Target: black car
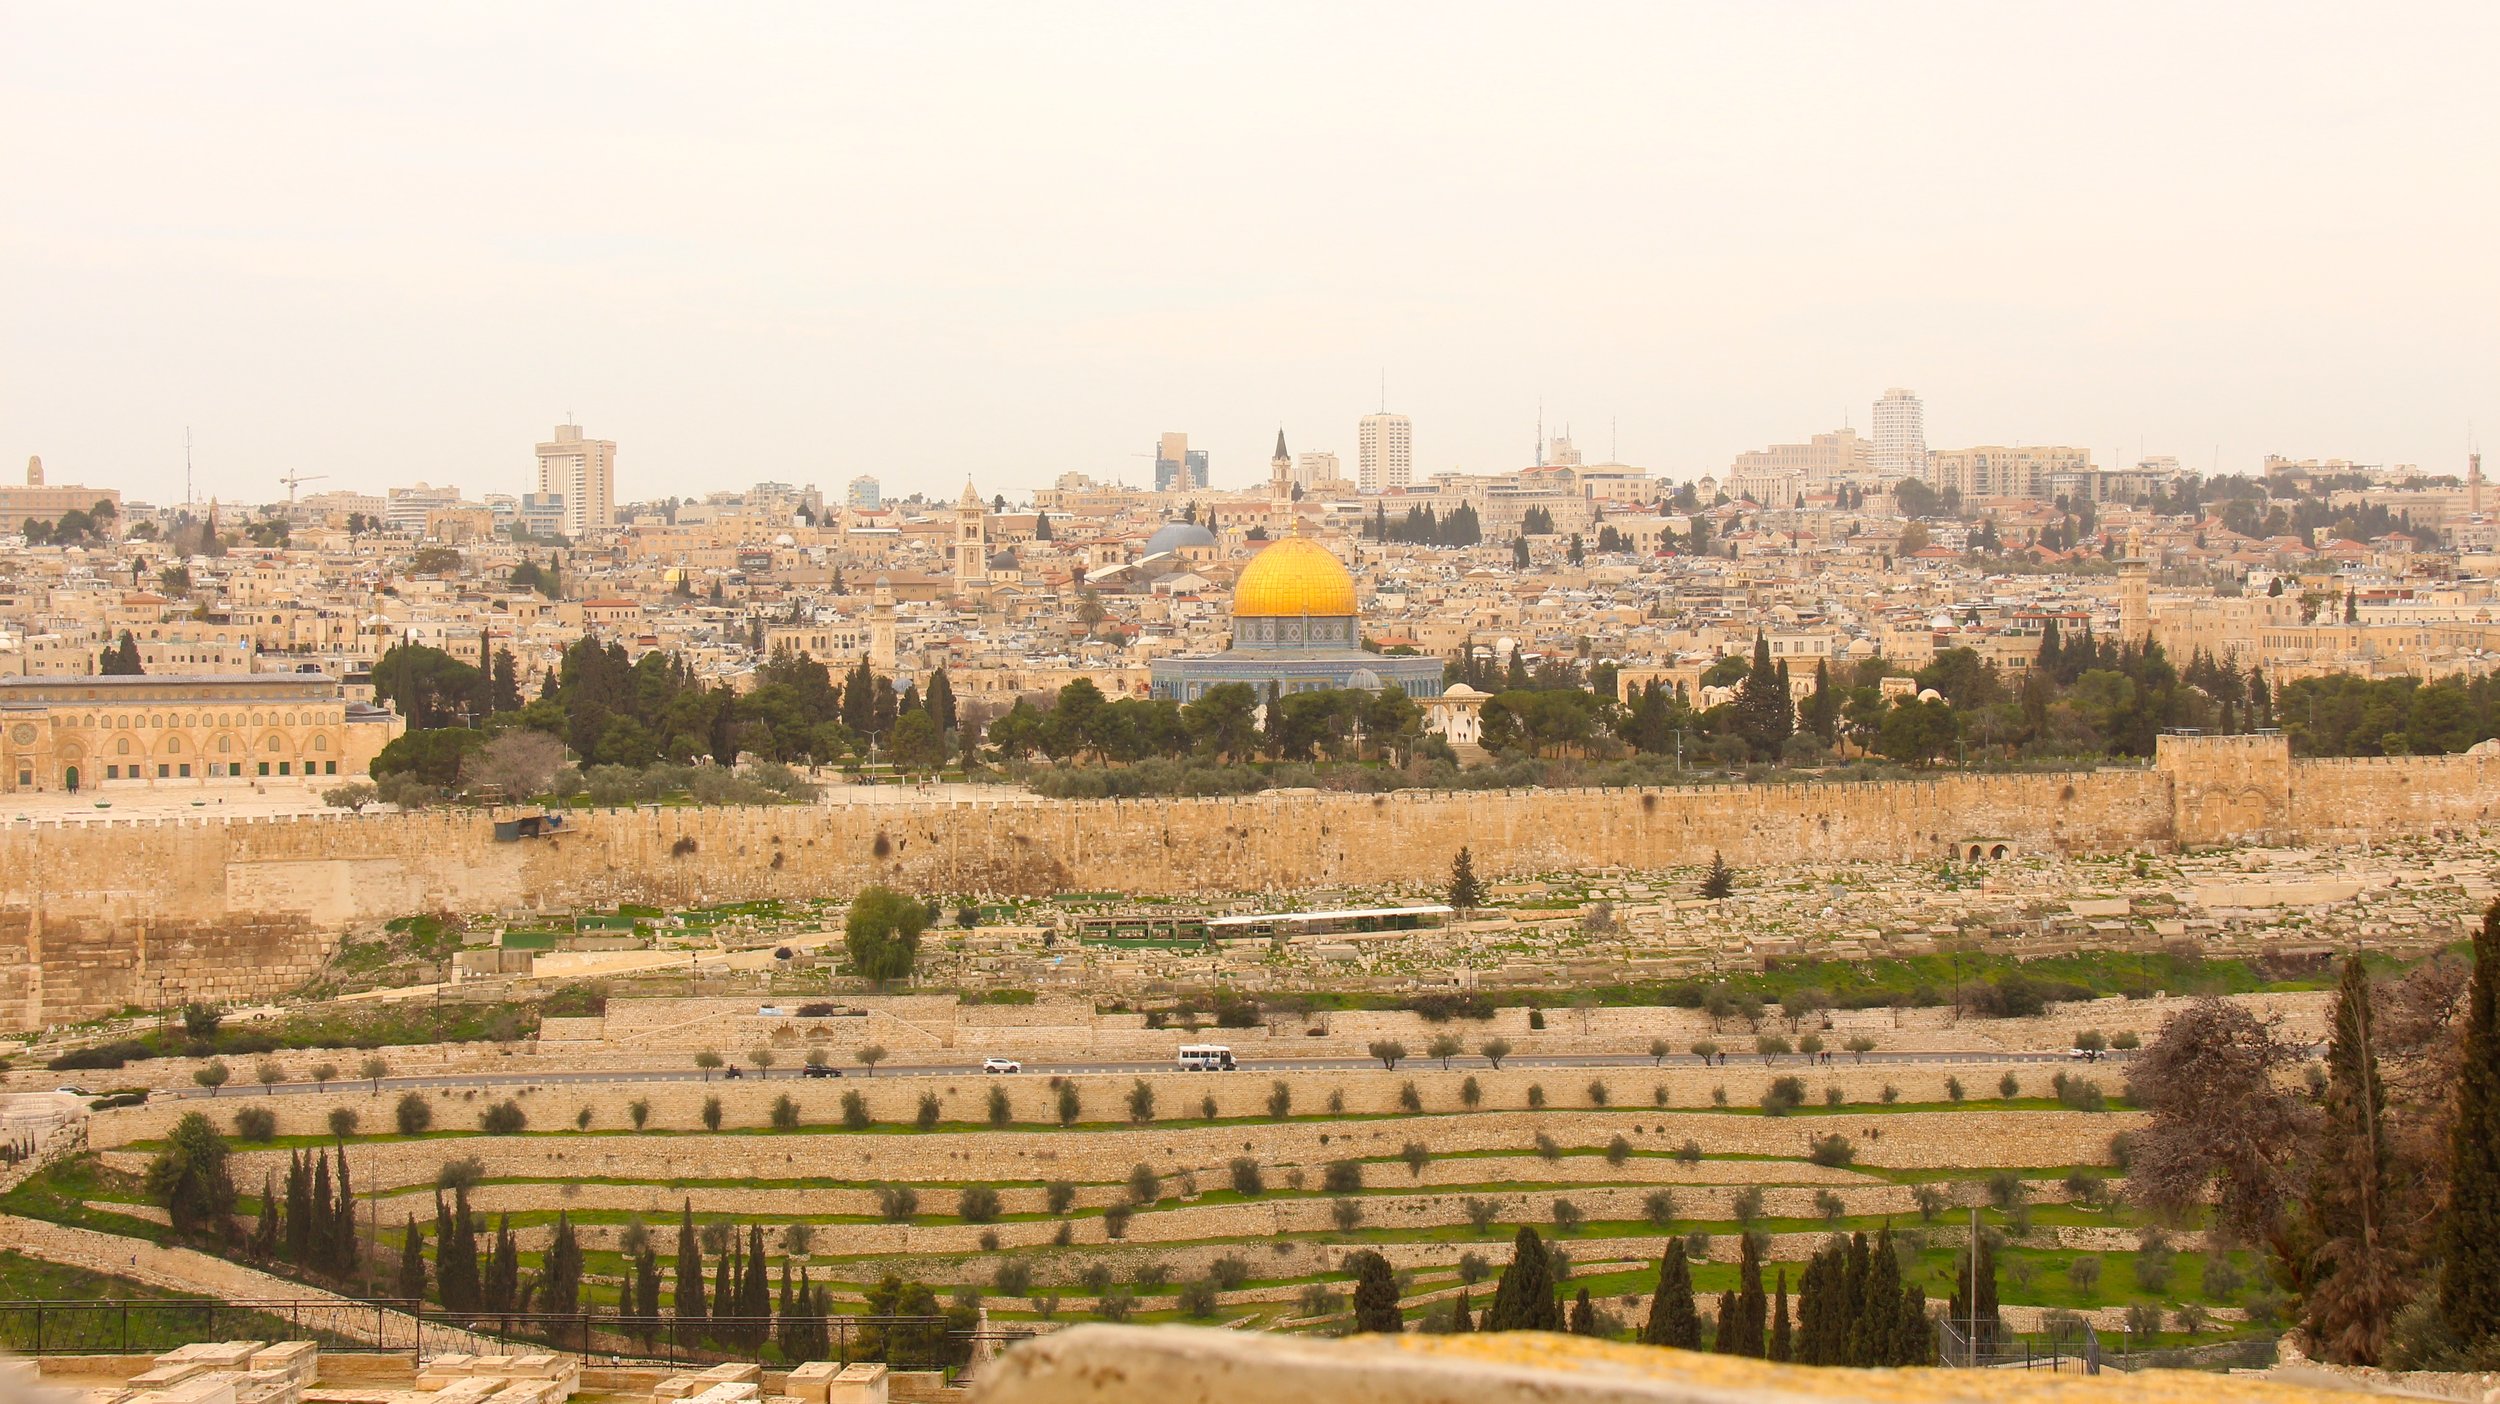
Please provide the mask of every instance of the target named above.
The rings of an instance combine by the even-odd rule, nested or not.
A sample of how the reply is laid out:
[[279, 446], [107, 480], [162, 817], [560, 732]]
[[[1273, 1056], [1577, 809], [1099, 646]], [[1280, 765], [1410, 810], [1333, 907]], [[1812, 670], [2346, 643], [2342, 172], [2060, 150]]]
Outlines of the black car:
[[839, 1069], [823, 1064], [811, 1064], [803, 1066], [803, 1075], [812, 1078], [830, 1077], [838, 1078], [843, 1075]]

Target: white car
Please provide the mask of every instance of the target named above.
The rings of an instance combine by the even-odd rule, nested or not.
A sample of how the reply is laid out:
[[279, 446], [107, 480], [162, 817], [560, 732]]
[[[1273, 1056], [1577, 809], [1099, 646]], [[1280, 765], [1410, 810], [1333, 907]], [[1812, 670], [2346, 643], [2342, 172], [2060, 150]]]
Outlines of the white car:
[[87, 1090], [75, 1085], [63, 1085], [54, 1089], [60, 1094], [83, 1098], [94, 1095]]
[[989, 1074], [1006, 1074], [1019, 1073], [1023, 1070], [1020, 1061], [1003, 1057], [989, 1057], [983, 1062], [982, 1072]]

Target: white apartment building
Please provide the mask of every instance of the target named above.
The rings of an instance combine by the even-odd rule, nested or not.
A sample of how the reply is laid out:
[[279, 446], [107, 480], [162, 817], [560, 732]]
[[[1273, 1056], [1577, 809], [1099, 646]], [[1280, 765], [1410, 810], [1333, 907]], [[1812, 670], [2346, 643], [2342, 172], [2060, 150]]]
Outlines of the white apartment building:
[[2055, 476], [2067, 474], [2085, 474], [2093, 471], [2089, 449], [2058, 445], [2016, 446], [1987, 445], [1955, 450], [1937, 450], [1931, 455], [1928, 483], [1938, 491], [1955, 489], [1965, 501], [1994, 497], [2048, 501], [2055, 495]]
[[853, 478], [848, 485], [845, 504], [851, 511], [874, 511], [881, 510], [883, 503], [881, 483], [875, 476], [860, 475]]
[[612, 441], [586, 439], [580, 426], [567, 424], [555, 427], [553, 440], [536, 445], [538, 493], [563, 496], [565, 535], [576, 538], [611, 527], [615, 524], [613, 467], [617, 445]]
[[1787, 475], [1795, 475], [1802, 492], [1817, 492], [1837, 482], [1868, 482], [1873, 470], [1869, 443], [1852, 429], [1844, 429], [1814, 436], [1805, 444], [1778, 444], [1738, 454], [1731, 467], [1730, 480], [1766, 485], [1784, 480]]
[[1402, 491], [1412, 482], [1412, 428], [1408, 416], [1385, 413], [1363, 416], [1358, 425], [1358, 488], [1366, 493]]
[[459, 507], [462, 500], [457, 486], [433, 487], [420, 482], [410, 487], [389, 489], [382, 516], [386, 529], [395, 533], [422, 533], [432, 512]]
[[1344, 484], [1339, 456], [1334, 451], [1304, 451], [1297, 455], [1291, 478], [1291, 483], [1307, 492], [1315, 491], [1342, 490]]
[[1926, 479], [1928, 458], [1921, 400], [1907, 388], [1889, 388], [1873, 406], [1871, 462], [1877, 479], [1887, 482], [1902, 478]]

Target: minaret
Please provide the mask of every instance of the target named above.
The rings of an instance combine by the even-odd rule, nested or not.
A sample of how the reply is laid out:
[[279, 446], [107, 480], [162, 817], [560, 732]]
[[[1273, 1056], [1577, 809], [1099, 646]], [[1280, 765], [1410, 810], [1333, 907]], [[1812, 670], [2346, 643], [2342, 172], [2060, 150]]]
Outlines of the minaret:
[[888, 577], [880, 575], [875, 582], [870, 620], [870, 643], [869, 656], [872, 669], [881, 675], [892, 676], [897, 668], [895, 597]]
[[[2469, 518], [2479, 519], [2482, 514], [2482, 491], [2484, 484], [2479, 450], [2469, 453], [2469, 471], [2467, 477], [2468, 507]], [[39, 460], [30, 470], [30, 477], [39, 471]]]
[[41, 487], [45, 485], [43, 465], [39, 456], [30, 456], [26, 472], [26, 486], [31, 487]]
[[986, 514], [988, 509], [968, 478], [964, 492], [958, 504], [954, 568], [956, 594], [960, 599], [975, 600], [987, 592]]
[[2126, 553], [2120, 564], [2120, 643], [2143, 643], [2150, 635], [2148, 586], [2149, 580], [2148, 564], [2143, 555], [2140, 531], [2131, 527], [2127, 536]]

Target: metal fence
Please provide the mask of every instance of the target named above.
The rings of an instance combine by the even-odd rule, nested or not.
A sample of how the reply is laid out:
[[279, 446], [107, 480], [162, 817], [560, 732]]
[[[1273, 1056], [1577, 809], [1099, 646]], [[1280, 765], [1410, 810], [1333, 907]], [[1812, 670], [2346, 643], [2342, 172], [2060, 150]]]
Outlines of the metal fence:
[[[174, 1299], [97, 1299], [0, 1302], [0, 1349], [27, 1355], [158, 1353], [197, 1341], [310, 1339], [335, 1352], [426, 1356], [487, 1351], [549, 1350], [603, 1363], [696, 1367], [758, 1358], [765, 1343], [778, 1339], [773, 1318], [711, 1318], [699, 1326], [614, 1312], [454, 1314], [399, 1300], [361, 1302], [324, 1298], [248, 1300]], [[826, 1319], [825, 1357], [845, 1364], [863, 1360], [882, 1361], [900, 1370], [960, 1369], [970, 1362], [981, 1339], [943, 1316], [834, 1316]]]
[[2100, 1337], [2088, 1321], [2069, 1329], [2027, 1334], [1985, 1329], [1967, 1333], [1961, 1324], [1943, 1318], [1937, 1322], [1937, 1364], [1952, 1368], [2003, 1368], [2097, 1375], [2105, 1368], [2127, 1369], [2124, 1355], [2105, 1355]]

